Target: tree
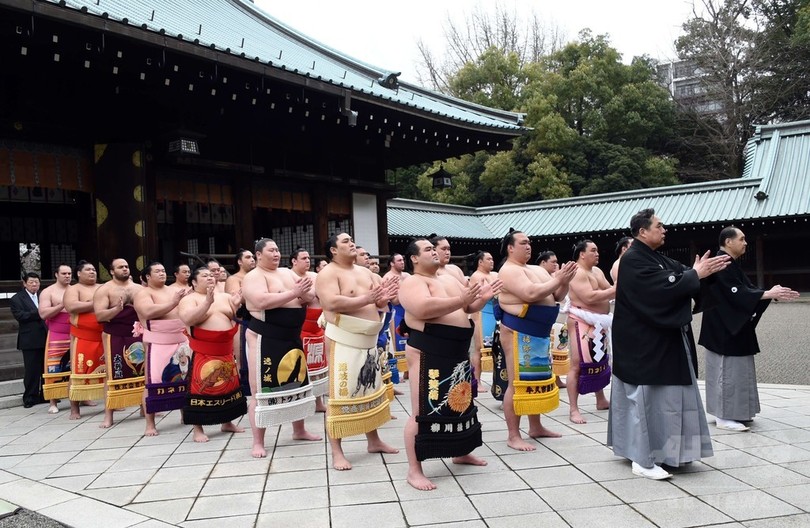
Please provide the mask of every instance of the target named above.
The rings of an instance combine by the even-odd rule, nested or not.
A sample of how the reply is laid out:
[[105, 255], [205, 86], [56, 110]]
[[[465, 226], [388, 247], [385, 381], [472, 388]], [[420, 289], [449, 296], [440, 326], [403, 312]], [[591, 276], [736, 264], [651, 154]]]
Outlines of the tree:
[[451, 88], [451, 79], [467, 65], [476, 62], [489, 50], [499, 50], [505, 57], [513, 53], [519, 68], [538, 61], [545, 55], [562, 47], [567, 39], [564, 33], [558, 26], [545, 24], [536, 12], [532, 11], [531, 15], [526, 17], [519, 16], [515, 10], [508, 10], [498, 3], [491, 15], [478, 6], [459, 23], [448, 17], [444, 26], [446, 44], [443, 57], [438, 58], [422, 40], [417, 44], [422, 60], [422, 66], [417, 73], [422, 84], [441, 92], [463, 97]]
[[674, 109], [665, 90], [655, 82], [654, 64], [645, 57], [635, 58], [630, 66], [622, 64], [620, 55], [604, 36], [594, 36], [585, 29], [578, 41], [547, 57], [539, 64], [536, 79], [528, 88], [526, 124], [534, 129], [529, 135], [527, 153], [534, 158], [545, 156], [545, 165], [551, 164], [558, 172], [560, 179], [557, 184], [566, 183], [574, 195], [615, 191], [679, 183], [674, 173], [677, 163], [667, 151], [674, 119]]
[[[514, 140], [512, 150], [493, 154], [482, 152], [445, 163], [445, 170], [455, 175], [452, 190], [433, 190], [428, 170], [422, 171], [417, 181], [418, 193], [422, 199], [469, 205], [489, 205], [565, 197], [679, 183], [676, 175], [677, 161], [668, 152], [674, 120], [674, 108], [666, 91], [655, 83], [654, 63], [645, 57], [635, 59], [631, 65], [622, 64], [620, 55], [605, 36], [594, 36], [585, 29], [577, 41], [526, 63], [524, 53], [496, 46], [487, 47], [446, 78], [446, 87], [453, 94], [480, 104], [524, 112], [529, 133]], [[501, 34], [516, 34], [505, 30]]]
[[742, 172], [745, 146], [756, 124], [810, 118], [810, 32], [810, 0], [702, 0], [703, 12], [699, 15], [695, 8], [692, 18], [683, 25], [685, 33], [675, 44], [679, 57], [692, 63], [701, 85], [699, 92], [694, 98], [685, 100], [679, 118], [678, 153], [685, 163], [685, 170], [696, 179], [706, 178], [706, 168], [716, 170], [715, 177], [738, 177]]

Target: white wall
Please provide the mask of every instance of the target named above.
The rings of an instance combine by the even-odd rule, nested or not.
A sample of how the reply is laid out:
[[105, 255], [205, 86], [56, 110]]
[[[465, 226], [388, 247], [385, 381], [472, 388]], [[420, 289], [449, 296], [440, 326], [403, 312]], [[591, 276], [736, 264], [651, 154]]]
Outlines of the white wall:
[[354, 230], [353, 237], [356, 244], [366, 249], [370, 254], [375, 255], [379, 254], [377, 210], [377, 195], [361, 193], [353, 193], [352, 198], [352, 204], [353, 224]]

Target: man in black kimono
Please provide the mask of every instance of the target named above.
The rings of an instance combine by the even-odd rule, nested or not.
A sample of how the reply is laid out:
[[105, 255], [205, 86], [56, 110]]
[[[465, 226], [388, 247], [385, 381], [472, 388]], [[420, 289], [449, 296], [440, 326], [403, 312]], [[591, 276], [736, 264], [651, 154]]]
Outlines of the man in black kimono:
[[40, 279], [38, 274], [28, 272], [23, 279], [24, 289], [11, 297], [10, 306], [12, 314], [19, 324], [17, 347], [23, 353], [24, 367], [24, 387], [23, 402], [25, 409], [44, 402], [42, 390], [42, 375], [44, 368], [44, 352], [47, 334], [47, 329], [38, 312]]
[[666, 228], [652, 209], [645, 209], [634, 215], [630, 222], [631, 234], [636, 240], [622, 257], [614, 312], [613, 333], [614, 356], [612, 389], [606, 445], [613, 446], [614, 454], [631, 460], [633, 473], [650, 479], [663, 479], [672, 476], [657, 464], [676, 466], [713, 455], [707, 422], [696, 381], [696, 351], [691, 329], [692, 311], [691, 299], [700, 292], [700, 280], [726, 267], [729, 260], [728, 256], [709, 257], [709, 253], [696, 257], [692, 269], [657, 252], [664, 243]]
[[706, 402], [707, 412], [716, 417], [717, 428], [738, 432], [750, 429], [743, 422], [751, 420], [760, 411], [754, 357], [760, 351], [755, 330], [760, 318], [772, 299], [791, 300], [799, 296], [797, 291], [777, 285], [766, 291], [755, 287], [742, 270], [737, 261], [746, 251], [747, 243], [744, 232], [732, 225], [723, 229], [720, 234], [718, 255], [729, 255], [733, 260], [729, 266], [709, 279], [700, 334], [699, 343], [706, 348]]

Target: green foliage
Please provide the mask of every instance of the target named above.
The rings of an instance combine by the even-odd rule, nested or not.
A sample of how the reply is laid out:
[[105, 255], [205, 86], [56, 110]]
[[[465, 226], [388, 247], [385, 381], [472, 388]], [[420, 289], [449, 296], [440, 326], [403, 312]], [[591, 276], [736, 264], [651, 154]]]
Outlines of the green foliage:
[[481, 152], [445, 162], [444, 169], [454, 175], [452, 189], [434, 191], [429, 175], [436, 167], [422, 171], [415, 186], [421, 199], [468, 205], [487, 205], [539, 200], [678, 183], [675, 173], [676, 162], [665, 157], [675, 119], [674, 109], [665, 90], [655, 83], [654, 63], [646, 58], [635, 59], [631, 65], [623, 64], [619, 53], [610, 44], [606, 36], [595, 36], [584, 30], [577, 40], [533, 62], [522, 62], [517, 53], [490, 46], [476, 60], [467, 63], [450, 77], [448, 85], [454, 95], [488, 106], [525, 112], [526, 136], [514, 140], [512, 150], [494, 153]]

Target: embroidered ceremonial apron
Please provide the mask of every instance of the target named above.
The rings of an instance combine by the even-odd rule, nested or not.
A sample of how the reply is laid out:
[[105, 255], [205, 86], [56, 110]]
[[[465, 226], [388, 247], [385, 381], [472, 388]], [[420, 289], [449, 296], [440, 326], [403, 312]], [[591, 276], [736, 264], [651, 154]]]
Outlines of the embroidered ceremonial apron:
[[329, 356], [329, 398], [327, 406], [326, 423], [327, 433], [333, 438], [341, 438], [366, 433], [374, 430], [390, 420], [390, 405], [382, 379], [380, 352], [376, 346], [377, 338], [382, 322], [362, 319], [337, 313], [335, 324], [328, 323], [324, 334], [328, 338]]
[[407, 361], [405, 357], [405, 347], [407, 340], [407, 338], [399, 334], [400, 325], [403, 321], [405, 316], [405, 309], [400, 305], [392, 305], [394, 325], [394, 334], [392, 338], [394, 346], [394, 354], [397, 360], [397, 367], [400, 373], [403, 374], [408, 372], [408, 368]]
[[180, 319], [149, 320], [142, 337], [146, 353], [146, 413], [153, 413], [181, 409], [185, 404], [192, 352], [186, 336], [184, 323]]
[[105, 354], [105, 360], [107, 367], [107, 389], [105, 405], [109, 409], [113, 409], [141, 404], [145, 385], [144, 370], [146, 365], [144, 348], [140, 334], [135, 336], [135, 324], [138, 320], [137, 313], [132, 305], [127, 305], [112, 320], [104, 324], [102, 338]]
[[234, 320], [239, 326], [239, 370], [240, 382], [244, 396], [248, 397], [252, 394], [251, 391], [249, 381], [248, 352], [247, 348], [246, 333], [251, 316], [250, 312], [243, 305], [237, 311]]
[[102, 339], [102, 327], [98, 322], [93, 312], [79, 313], [71, 323], [70, 333], [71, 337], [71, 370], [69, 394], [69, 399], [75, 401], [99, 400], [103, 398], [106, 377]]
[[318, 324], [318, 320], [322, 313], [322, 309], [306, 307], [306, 317], [301, 330], [301, 339], [306, 356], [309, 381], [312, 386], [313, 396], [318, 397], [328, 394], [328, 373], [327, 356], [324, 344], [324, 329]]
[[45, 349], [45, 357], [43, 379], [43, 394], [45, 400], [68, 398], [68, 384], [70, 377], [70, 315], [65, 312], [61, 312], [52, 318], [45, 321], [48, 331]]
[[270, 427], [305, 418], [315, 414], [315, 399], [313, 395], [313, 388], [309, 381], [306, 355], [303, 349], [301, 334], [306, 315], [306, 308], [280, 308], [263, 311], [264, 321], [254, 316], [249, 323], [249, 329], [257, 334], [257, 349], [255, 355], [256, 395], [255, 421], [257, 427]]
[[555, 382], [556, 377], [552, 371], [549, 350], [551, 327], [556, 320], [559, 310], [559, 306], [524, 305], [519, 317], [504, 312], [502, 324], [512, 330], [512, 358], [515, 376], [514, 383], [514, 410], [517, 415], [534, 415], [550, 412], [559, 406], [559, 390]]
[[233, 347], [233, 338], [239, 327], [234, 325], [230, 330], [217, 331], [190, 327], [189, 345], [193, 351], [190, 370], [191, 374], [185, 405], [183, 409], [183, 423], [194, 425], [209, 425], [227, 423], [247, 413], [247, 402], [241, 390], [238, 371], [234, 360]]
[[474, 327], [463, 328], [439, 324], [426, 323], [424, 332], [411, 329], [407, 343], [420, 351], [419, 407], [416, 419], [418, 430], [415, 440], [416, 458], [421, 461], [430, 458], [456, 457], [466, 455], [482, 444], [481, 425], [477, 418], [477, 408], [473, 403], [472, 371], [468, 351]]
[[596, 392], [603, 389], [610, 383], [611, 371], [609, 362], [610, 344], [610, 333], [612, 326], [612, 314], [600, 314], [588, 311], [571, 305], [569, 309], [569, 318], [573, 320], [574, 338], [577, 342], [580, 353], [580, 370], [578, 380], [578, 394], [584, 394]]
[[566, 323], [553, 323], [550, 338], [550, 348], [552, 359], [552, 370], [557, 377], [567, 375], [570, 368], [569, 343], [569, 332]]
[[491, 388], [491, 393], [494, 398], [499, 401], [503, 401], [504, 396], [508, 386], [508, 372], [505, 360], [505, 356], [503, 350], [500, 339], [500, 325], [497, 324], [493, 334], [493, 340], [491, 349], [492, 361], [493, 382]]
[[[395, 357], [392, 352], [389, 357], [388, 339], [389, 335], [388, 332], [393, 314], [392, 308], [393, 304], [388, 302], [389, 311], [384, 312], [380, 312], [383, 323], [377, 339], [377, 346], [381, 364], [382, 374], [382, 379], [389, 402], [392, 402], [395, 398], [392, 366], [389, 362], [389, 358]], [[398, 361], [394, 359], [395, 364]]]

